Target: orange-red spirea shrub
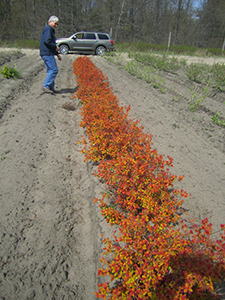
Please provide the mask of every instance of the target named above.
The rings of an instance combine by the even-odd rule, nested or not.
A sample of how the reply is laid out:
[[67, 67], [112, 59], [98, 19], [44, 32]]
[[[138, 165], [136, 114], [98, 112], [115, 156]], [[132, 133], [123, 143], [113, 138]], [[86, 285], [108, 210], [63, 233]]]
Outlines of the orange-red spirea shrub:
[[[182, 221], [182, 199], [188, 196], [186, 192], [174, 188], [174, 180], [181, 180], [182, 176], [178, 177], [169, 173], [172, 163], [171, 156], [166, 160], [152, 148], [151, 135], [143, 132], [143, 128], [139, 126], [139, 122], [129, 119], [128, 114], [130, 107], [119, 106], [118, 100], [111, 90], [107, 79], [88, 57], [80, 57], [72, 64], [79, 88], [76, 95], [83, 104], [81, 111], [82, 119], [80, 126], [85, 128], [88, 141], [83, 137], [85, 160], [99, 161], [98, 170], [95, 175], [103, 179], [108, 186], [109, 192], [103, 194], [102, 198], [93, 200], [100, 203], [102, 214], [111, 225], [116, 224], [119, 230], [115, 231], [113, 241], [108, 238], [103, 239], [105, 245], [102, 261], [102, 268], [98, 270], [98, 276], [110, 275], [111, 283], [107, 282], [100, 284], [96, 296], [105, 299], [155, 299], [159, 300], [208, 299], [218, 299], [219, 295], [215, 286], [220, 281], [225, 279], [225, 225], [221, 225], [220, 238], [216, 241], [211, 238], [212, 226], [207, 219], [202, 220], [199, 226], [192, 221], [187, 222]], [[109, 200], [114, 204], [109, 206]]]

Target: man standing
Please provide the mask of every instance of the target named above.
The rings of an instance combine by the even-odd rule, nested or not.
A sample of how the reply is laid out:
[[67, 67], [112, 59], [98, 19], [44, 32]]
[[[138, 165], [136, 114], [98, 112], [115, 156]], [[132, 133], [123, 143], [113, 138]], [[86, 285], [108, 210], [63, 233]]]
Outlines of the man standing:
[[47, 76], [43, 84], [42, 88], [44, 92], [49, 93], [54, 93], [54, 85], [55, 85], [54, 81], [57, 75], [58, 71], [58, 69], [55, 58], [55, 54], [61, 62], [61, 57], [58, 52], [60, 48], [56, 45], [55, 40], [56, 40], [55, 35], [55, 29], [58, 25], [58, 23], [59, 19], [55, 16], [51, 16], [48, 21], [48, 25], [45, 26], [41, 34], [40, 43], [40, 55], [44, 62], [47, 70]]

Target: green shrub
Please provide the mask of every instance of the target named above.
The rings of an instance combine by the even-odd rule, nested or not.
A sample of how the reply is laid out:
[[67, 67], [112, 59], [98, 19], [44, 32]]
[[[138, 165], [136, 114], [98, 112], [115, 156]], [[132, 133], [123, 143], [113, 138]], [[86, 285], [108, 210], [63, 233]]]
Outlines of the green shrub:
[[140, 53], [130, 53], [130, 57], [131, 57], [140, 62], [148, 66], [151, 66], [159, 70], [162, 70], [170, 72], [175, 72], [182, 67], [182, 63], [179, 62], [176, 57], [169, 58], [165, 53], [162, 55], [155, 55], [151, 53], [142, 53], [138, 52]]
[[211, 72], [213, 80], [211, 85], [215, 88], [216, 88], [222, 91], [225, 91], [225, 65], [223, 64], [215, 63], [211, 68]]
[[20, 72], [16, 69], [16, 65], [13, 66], [15, 67], [9, 67], [5, 65], [4, 64], [3, 69], [0, 69], [0, 74], [2, 74], [4, 78], [11, 79], [9, 78], [18, 79], [22, 78], [22, 76]]
[[205, 64], [196, 64], [192, 63], [188, 66], [187, 64], [186, 69], [186, 74], [190, 80], [197, 82], [197, 83], [206, 84], [209, 82], [210, 72], [211, 72], [211, 68], [209, 65]]
[[223, 51], [219, 48], [208, 48], [206, 51], [206, 55], [212, 55], [221, 56], [222, 52]]
[[189, 79], [198, 83], [204, 84], [217, 89], [221, 91], [225, 91], [225, 65], [217, 63], [213, 65], [201, 64], [189, 64], [191, 65], [185, 67], [185, 72]]
[[172, 52], [178, 54], [187, 54], [191, 55], [192, 54], [197, 54], [195, 53], [199, 50], [197, 49], [199, 48], [191, 46], [179, 45], [171, 45], [170, 48], [170, 52]]

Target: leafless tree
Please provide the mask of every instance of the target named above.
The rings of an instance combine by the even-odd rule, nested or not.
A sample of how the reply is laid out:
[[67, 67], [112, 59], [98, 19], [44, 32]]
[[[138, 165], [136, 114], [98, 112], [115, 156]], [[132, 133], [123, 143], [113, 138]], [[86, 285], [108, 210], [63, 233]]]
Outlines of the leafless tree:
[[175, 44], [182, 44], [205, 47], [215, 46], [220, 47], [224, 40], [225, 36], [225, 0], [201, 0], [200, 8], [194, 6], [195, 0], [86, 0], [0, 0], [0, 12], [1, 22], [0, 39], [6, 39], [13, 40], [22, 38], [27, 39], [39, 39], [40, 34], [43, 27], [47, 22], [49, 15], [56, 14], [60, 20], [60, 25], [57, 29], [57, 36], [70, 36], [75, 32], [81, 30], [91, 30], [108, 31], [112, 28], [113, 36], [114, 40], [120, 42], [146, 42], [162, 44], [167, 44], [169, 33], [172, 32], [172, 42]]

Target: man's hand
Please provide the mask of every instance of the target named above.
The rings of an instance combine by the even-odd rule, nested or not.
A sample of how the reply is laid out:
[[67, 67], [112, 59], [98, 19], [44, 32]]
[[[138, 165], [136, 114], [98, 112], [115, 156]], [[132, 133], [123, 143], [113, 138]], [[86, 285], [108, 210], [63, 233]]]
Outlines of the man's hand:
[[[60, 55], [61, 54], [57, 54], [58, 59], [61, 61], [62, 59]], [[56, 50], [58, 53], [60, 50], [60, 49], [57, 45]]]

